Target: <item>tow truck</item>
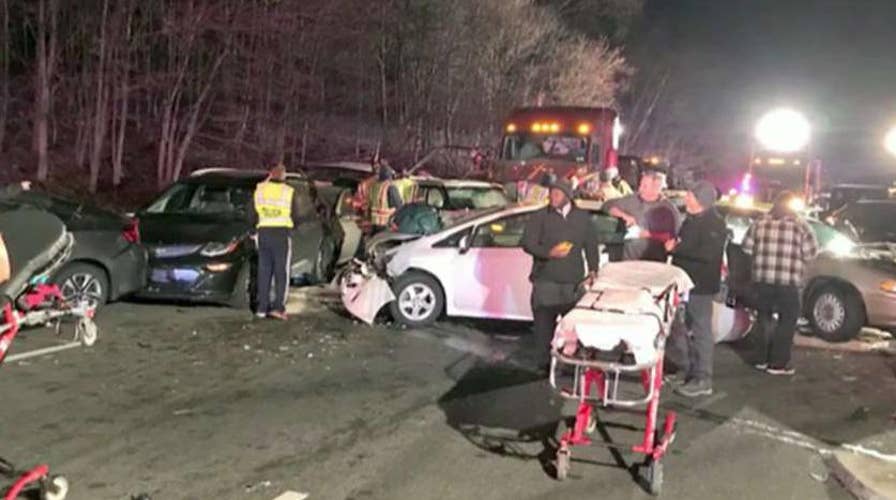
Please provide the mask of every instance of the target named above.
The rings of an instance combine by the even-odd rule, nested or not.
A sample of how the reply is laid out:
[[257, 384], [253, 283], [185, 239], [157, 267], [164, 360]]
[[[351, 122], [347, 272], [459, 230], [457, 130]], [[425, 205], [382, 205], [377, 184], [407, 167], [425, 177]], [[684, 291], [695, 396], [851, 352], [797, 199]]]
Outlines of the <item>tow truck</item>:
[[591, 172], [617, 165], [617, 152], [622, 129], [617, 112], [613, 108], [590, 107], [552, 106], [548, 107], [530, 107], [515, 109], [503, 123], [503, 134], [497, 156], [491, 167], [493, 179], [511, 186], [517, 181], [532, 180], [540, 171], [550, 171], [559, 177], [567, 176], [584, 164]]

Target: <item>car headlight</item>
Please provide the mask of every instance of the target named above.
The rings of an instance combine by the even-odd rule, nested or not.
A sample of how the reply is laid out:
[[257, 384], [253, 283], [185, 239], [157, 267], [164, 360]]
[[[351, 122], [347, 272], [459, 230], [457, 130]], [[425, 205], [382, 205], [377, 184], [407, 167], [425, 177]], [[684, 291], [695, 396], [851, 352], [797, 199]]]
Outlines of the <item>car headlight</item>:
[[880, 289], [885, 292], [892, 293], [896, 294], [896, 280], [886, 280], [880, 283]]
[[239, 241], [234, 239], [233, 241], [226, 243], [222, 243], [214, 242], [204, 245], [200, 253], [202, 255], [208, 257], [217, 257], [231, 253], [237, 248]]
[[806, 209], [806, 205], [805, 200], [799, 197], [794, 197], [788, 201], [788, 206], [792, 211], [797, 212], [801, 212]]
[[849, 239], [840, 235], [836, 235], [826, 246], [824, 249], [838, 256], [845, 256], [851, 254], [857, 245]]

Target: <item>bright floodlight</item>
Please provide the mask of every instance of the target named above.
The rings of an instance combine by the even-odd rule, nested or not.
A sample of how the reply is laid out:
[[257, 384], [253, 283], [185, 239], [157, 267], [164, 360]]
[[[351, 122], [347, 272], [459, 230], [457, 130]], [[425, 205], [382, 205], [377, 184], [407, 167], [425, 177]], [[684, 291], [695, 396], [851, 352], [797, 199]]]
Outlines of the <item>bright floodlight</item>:
[[887, 151], [892, 155], [896, 156], [896, 126], [893, 126], [886, 135], [884, 141], [884, 146]]
[[764, 148], [771, 151], [782, 153], [793, 153], [805, 148], [809, 141], [811, 130], [808, 120], [800, 113], [791, 109], [776, 109], [764, 115], [757, 124], [755, 131], [755, 137]]

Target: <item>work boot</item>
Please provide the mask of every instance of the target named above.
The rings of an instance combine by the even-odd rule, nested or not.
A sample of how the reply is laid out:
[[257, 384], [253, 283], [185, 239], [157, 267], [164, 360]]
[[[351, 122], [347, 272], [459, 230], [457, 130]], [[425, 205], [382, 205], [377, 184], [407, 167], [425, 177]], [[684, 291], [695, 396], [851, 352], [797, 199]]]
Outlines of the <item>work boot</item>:
[[712, 383], [708, 380], [702, 380], [694, 379], [675, 389], [676, 393], [683, 396], [692, 398], [702, 396], [708, 396], [712, 394]]

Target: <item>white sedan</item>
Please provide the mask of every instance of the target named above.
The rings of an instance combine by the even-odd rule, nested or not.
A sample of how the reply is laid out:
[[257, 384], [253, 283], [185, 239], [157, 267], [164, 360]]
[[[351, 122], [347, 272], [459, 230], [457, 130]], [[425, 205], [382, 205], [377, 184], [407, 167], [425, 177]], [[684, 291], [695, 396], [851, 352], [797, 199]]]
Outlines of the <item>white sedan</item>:
[[[520, 243], [527, 219], [541, 206], [517, 205], [500, 209], [489, 210], [458, 220], [438, 233], [426, 236], [382, 234], [372, 240], [368, 248], [370, 259], [367, 264], [350, 272], [341, 282], [343, 302], [351, 313], [371, 323], [384, 304], [388, 303], [394, 320], [409, 326], [424, 326], [432, 323], [442, 316], [532, 321], [530, 298], [532, 288], [529, 278], [533, 258], [523, 251]], [[608, 250], [623, 243], [626, 231], [621, 221], [600, 211], [600, 203], [584, 202], [578, 205], [591, 213], [601, 246], [601, 265], [609, 261]], [[742, 311], [725, 307], [723, 293], [719, 295], [714, 305], [713, 322], [717, 340], [733, 340], [743, 335], [749, 327], [749, 319]]]
[[[415, 326], [430, 324], [444, 314], [451, 316], [516, 320], [532, 320], [530, 303], [531, 287], [529, 276], [532, 260], [523, 250], [520, 243], [527, 220], [540, 206], [518, 206], [488, 210], [456, 220], [449, 226], [435, 234], [419, 237], [405, 235], [375, 239], [368, 248], [373, 257], [373, 267], [390, 280], [394, 298], [390, 305], [393, 317], [402, 323]], [[621, 242], [620, 221], [592, 207], [588, 207], [597, 226], [602, 243]], [[604, 253], [601, 260], [607, 261]]]

